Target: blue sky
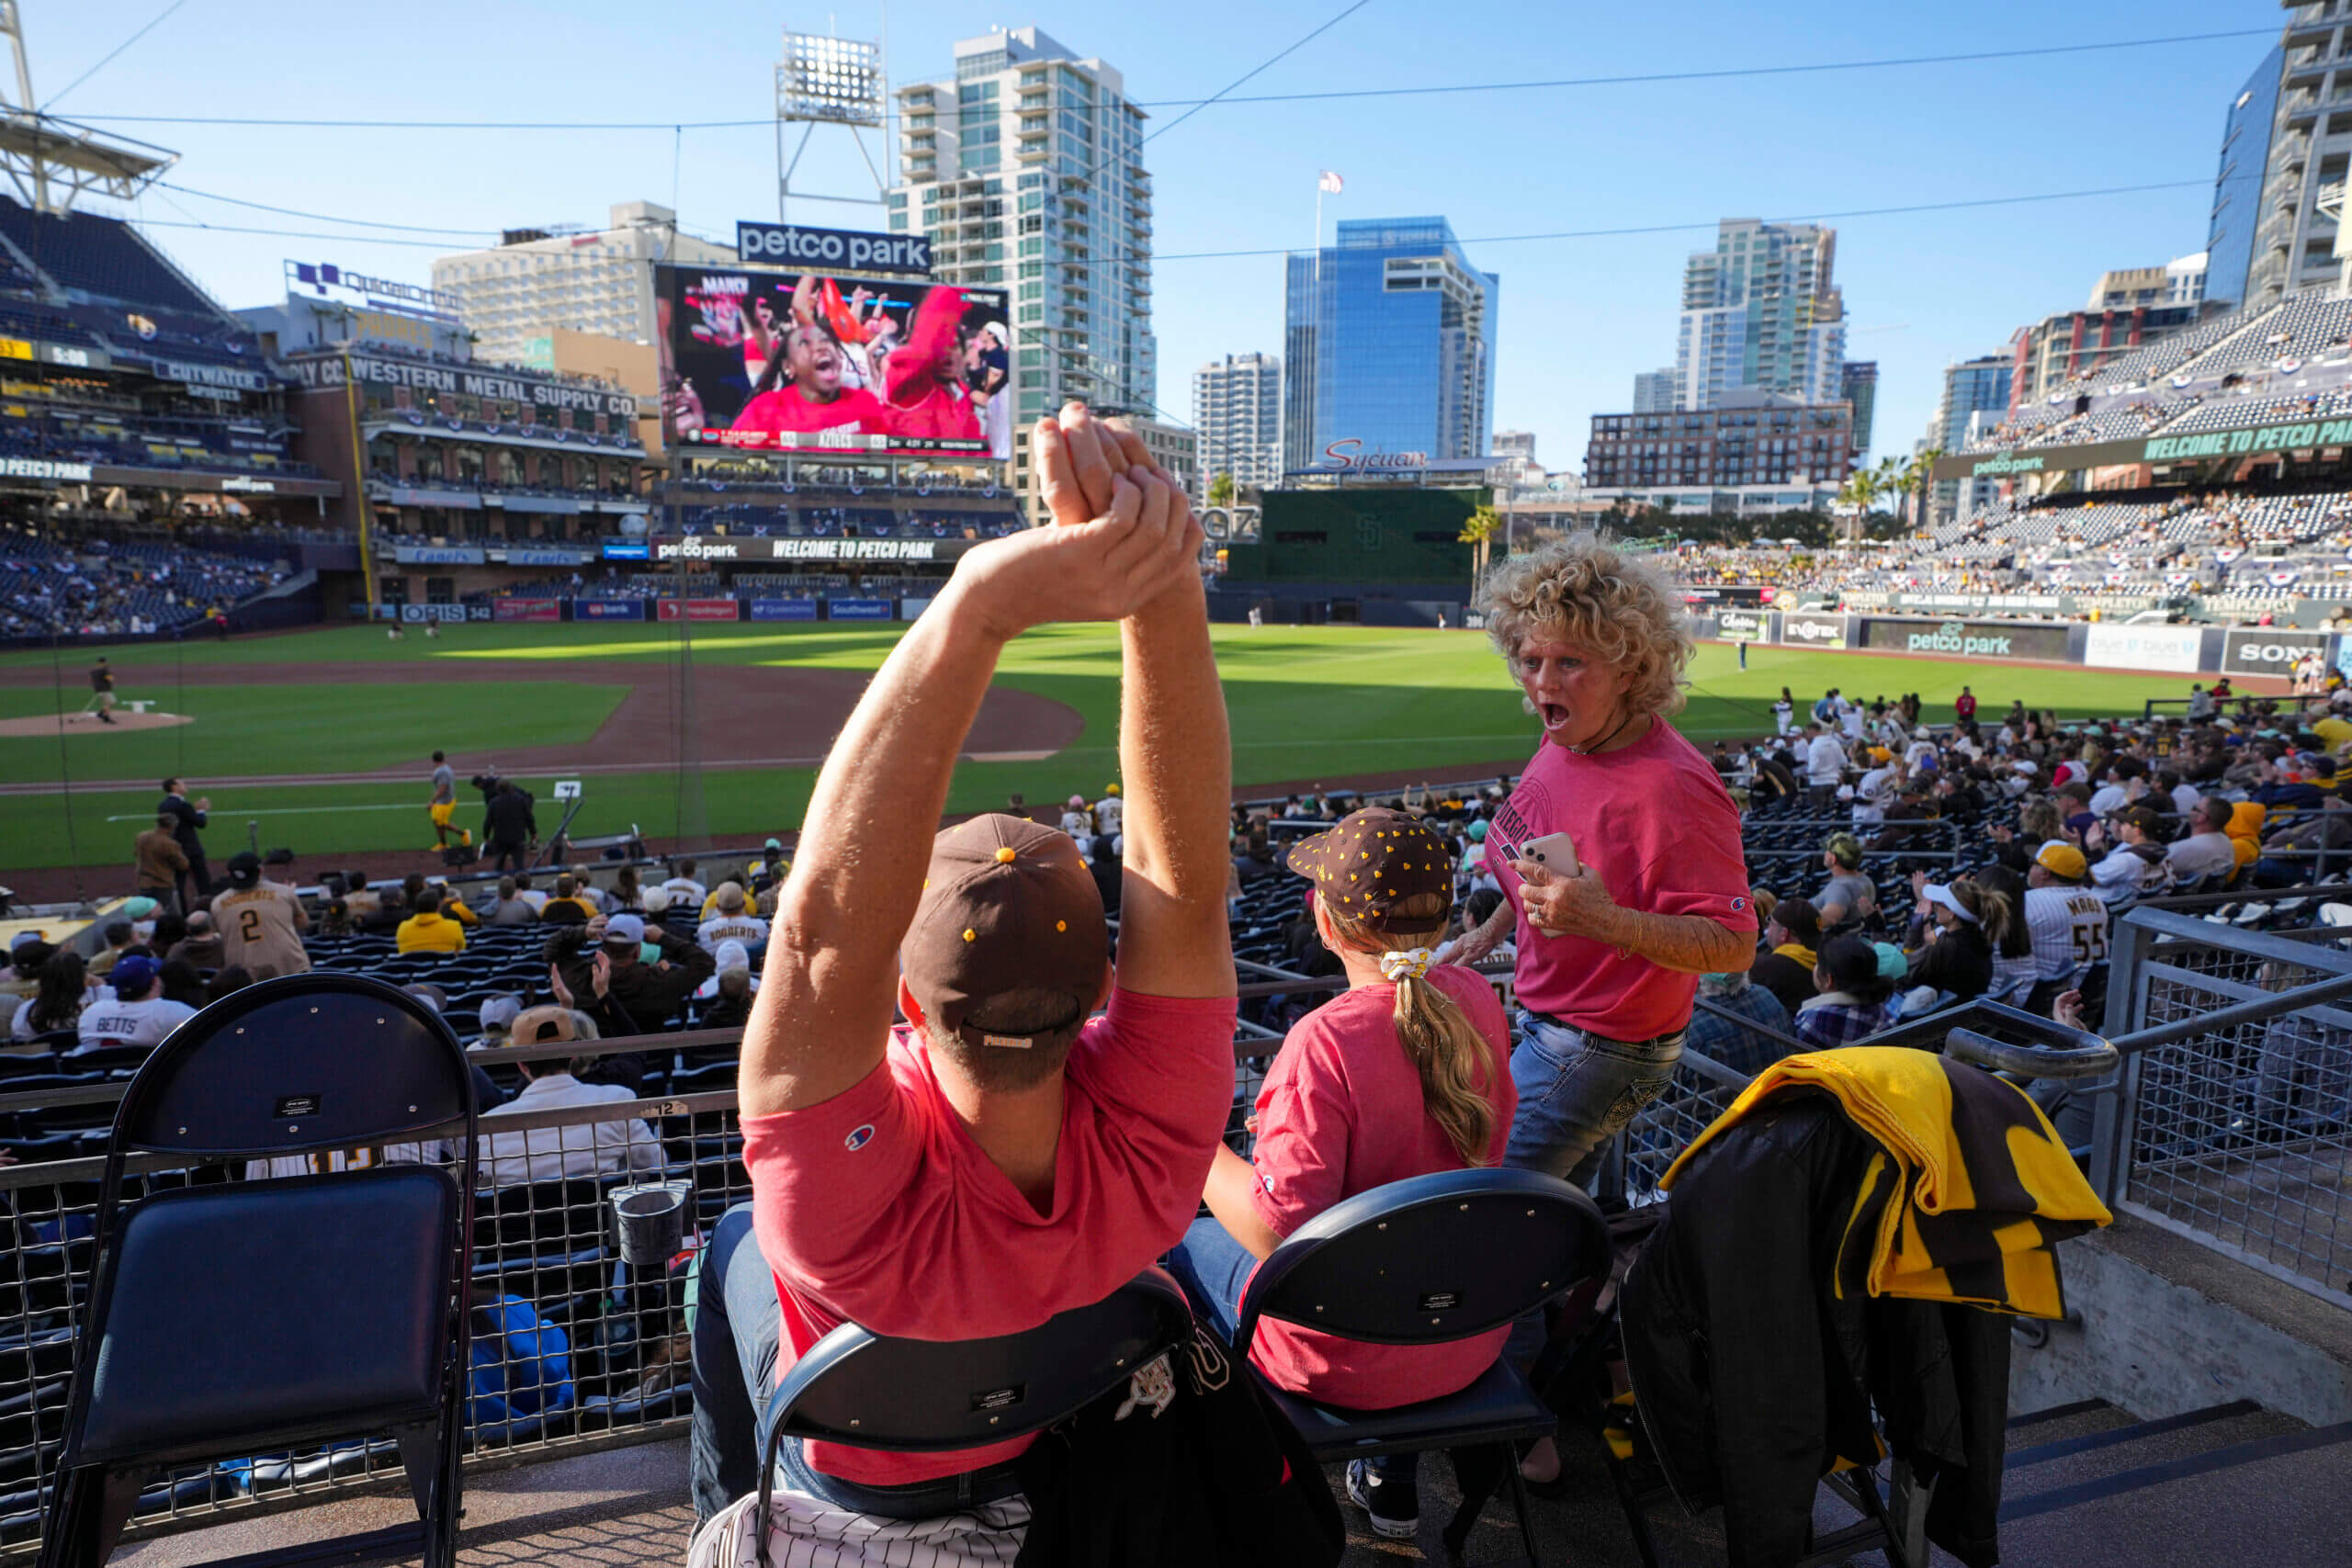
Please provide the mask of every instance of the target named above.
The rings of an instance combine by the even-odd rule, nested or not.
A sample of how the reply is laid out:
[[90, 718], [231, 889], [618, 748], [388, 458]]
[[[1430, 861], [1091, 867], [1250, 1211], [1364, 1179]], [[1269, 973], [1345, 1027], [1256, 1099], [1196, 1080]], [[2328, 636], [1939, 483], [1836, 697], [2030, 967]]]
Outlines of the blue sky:
[[[2102, 269], [2154, 264], [2202, 247], [2223, 109], [2268, 42], [2252, 37], [2120, 51], [1815, 74], [1391, 99], [1211, 107], [1153, 142], [1161, 407], [1187, 417], [1193, 368], [1214, 355], [1282, 346], [1281, 259], [1176, 260], [1179, 253], [1306, 244], [1319, 168], [1347, 178], [1324, 221], [1441, 212], [1502, 281], [1496, 425], [1535, 430], [1543, 461], [1579, 468], [1590, 415], [1628, 409], [1634, 373], [1670, 362], [1681, 261], [1724, 215], [1779, 217], [2179, 181], [2197, 185], [2140, 195], [1837, 221], [1853, 356], [1882, 362], [1877, 450], [1905, 452], [1927, 423], [1947, 361], [2002, 348], [2018, 325], [2082, 303]], [[714, 0], [674, 13], [607, 0], [342, 6], [187, 0], [149, 35], [51, 107], [61, 115], [309, 116], [361, 118], [753, 120], [769, 112], [781, 27], [873, 37], [883, 26], [878, 6], [790, 10]], [[1668, 7], [1512, 3], [1442, 6], [1376, 0], [1249, 84], [1244, 94], [1646, 73], [1973, 51], [2280, 27], [2282, 9], [2264, 0], [2148, 0], [2126, 8], [1984, 0], [1956, 28], [1951, 9], [1832, 0], [1771, 7], [1699, 0]], [[283, 208], [450, 231], [447, 250], [503, 226], [601, 221], [609, 203], [642, 197], [676, 205], [687, 228], [730, 241], [735, 219], [774, 217], [775, 141], [771, 126], [697, 131], [291, 130], [107, 120], [105, 126], [179, 150], [174, 185]], [[1137, 101], [1204, 97], [1330, 17], [1346, 1], [998, 8], [901, 0], [887, 15], [893, 81], [947, 74], [953, 39], [1029, 22], [1122, 69]], [[273, 300], [288, 255], [425, 281], [435, 248], [154, 227], [150, 234], [231, 307]], [[36, 95], [56, 94], [158, 11], [27, 1]], [[134, 214], [152, 220], [368, 234], [161, 189]], [[820, 137], [795, 184], [835, 192], [871, 186], [849, 145]], [[1686, 231], [1505, 244], [1480, 236], [1692, 224]], [[880, 228], [879, 209], [809, 205], [800, 220]]]

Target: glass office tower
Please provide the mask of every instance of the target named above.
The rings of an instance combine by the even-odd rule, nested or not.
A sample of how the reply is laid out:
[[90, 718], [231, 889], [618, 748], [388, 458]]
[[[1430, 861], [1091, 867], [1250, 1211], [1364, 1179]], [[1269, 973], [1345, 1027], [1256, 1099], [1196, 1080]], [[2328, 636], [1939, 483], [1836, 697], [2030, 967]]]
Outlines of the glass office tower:
[[1287, 260], [1283, 466], [1293, 470], [1312, 467], [1334, 443], [1353, 441], [1360, 455], [1420, 453], [1434, 460], [1486, 457], [1492, 423], [1495, 331], [1500, 278], [1473, 267], [1443, 217], [1341, 221], [1333, 245]]

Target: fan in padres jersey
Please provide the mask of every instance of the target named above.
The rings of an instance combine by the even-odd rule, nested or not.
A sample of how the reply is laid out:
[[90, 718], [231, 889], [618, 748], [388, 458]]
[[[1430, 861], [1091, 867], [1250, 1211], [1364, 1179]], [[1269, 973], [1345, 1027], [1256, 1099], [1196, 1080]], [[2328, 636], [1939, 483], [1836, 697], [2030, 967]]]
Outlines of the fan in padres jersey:
[[238, 854], [229, 862], [229, 890], [215, 897], [209, 908], [223, 942], [222, 964], [244, 966], [256, 980], [308, 971], [311, 967], [300, 936], [310, 923], [294, 888], [262, 879], [260, 858], [249, 852]]

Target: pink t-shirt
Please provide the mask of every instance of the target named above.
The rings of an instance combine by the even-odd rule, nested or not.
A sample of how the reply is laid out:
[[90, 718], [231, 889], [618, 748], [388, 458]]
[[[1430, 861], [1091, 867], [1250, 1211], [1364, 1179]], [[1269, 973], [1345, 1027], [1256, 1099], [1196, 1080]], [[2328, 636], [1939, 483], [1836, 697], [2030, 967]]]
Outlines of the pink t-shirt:
[[[846, 1320], [883, 1336], [935, 1339], [989, 1337], [1033, 1328], [1061, 1310], [1102, 1300], [1179, 1241], [1195, 1214], [1211, 1161], [1232, 1109], [1235, 998], [1163, 998], [1114, 989], [1107, 1014], [1091, 1021], [1069, 1054], [1051, 1213], [1039, 1213], [976, 1144], [942, 1093], [923, 1041], [906, 1027], [895, 1028], [885, 1061], [854, 1087], [818, 1106], [741, 1120], [759, 1246], [776, 1275], [784, 1318], [778, 1379], [820, 1338]], [[865, 1485], [903, 1485], [1005, 1461], [1028, 1445], [1019, 1439], [972, 1450], [907, 1455], [811, 1443], [811, 1467]]]
[[1614, 751], [1582, 757], [1549, 741], [1543, 744], [1489, 830], [1487, 865], [1518, 914], [1515, 990], [1523, 1007], [1609, 1039], [1639, 1043], [1685, 1027], [1692, 1010], [1697, 976], [1665, 970], [1637, 956], [1583, 936], [1541, 934], [1526, 920], [1520, 877], [1510, 863], [1522, 845], [1547, 833], [1567, 831], [1581, 863], [1593, 869], [1621, 907], [1658, 915], [1702, 915], [1736, 932], [1756, 931], [1736, 807], [1711, 764], [1662, 717], [1641, 739]]
[[[1255, 1208], [1266, 1224], [1283, 1237], [1345, 1198], [1394, 1181], [1465, 1167], [1453, 1142], [1427, 1112], [1419, 1076], [1397, 1037], [1393, 1021], [1396, 987], [1385, 983], [1349, 989], [1292, 1027], [1258, 1097]], [[1257, 1330], [1250, 1359], [1277, 1384], [1329, 1403], [1362, 1409], [1387, 1408], [1455, 1393], [1486, 1372], [1500, 1352], [1509, 1325], [1471, 1338], [1430, 1346], [1377, 1346], [1264, 1319]], [[1456, 1001], [1493, 1050], [1483, 1089], [1495, 1111], [1487, 1163], [1499, 1164], [1516, 1108], [1516, 1089], [1508, 1068], [1510, 1040], [1504, 1011], [1489, 982], [1464, 967], [1440, 966], [1428, 978]]]

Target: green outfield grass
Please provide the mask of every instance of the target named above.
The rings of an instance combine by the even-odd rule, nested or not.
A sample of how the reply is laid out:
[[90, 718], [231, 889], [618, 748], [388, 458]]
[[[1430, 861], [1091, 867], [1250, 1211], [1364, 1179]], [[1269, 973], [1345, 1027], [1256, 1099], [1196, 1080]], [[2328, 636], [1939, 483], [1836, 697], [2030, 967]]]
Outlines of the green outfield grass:
[[[352, 626], [285, 637], [125, 650], [111, 656], [123, 692], [196, 716], [196, 724], [137, 735], [75, 736], [65, 758], [75, 779], [141, 778], [178, 771], [212, 796], [215, 856], [243, 847], [252, 822], [263, 845], [288, 844], [307, 858], [343, 852], [424, 849], [423, 758], [441, 746], [463, 772], [509, 747], [586, 741], [623, 696], [622, 687], [565, 680], [566, 666], [585, 660], [640, 661], [658, 679], [676, 656], [675, 628], [565, 626], [465, 626], [435, 641], [390, 642], [377, 629]], [[1236, 782], [1243, 786], [1414, 769], [1437, 781], [1526, 757], [1537, 737], [1496, 656], [1477, 634], [1378, 628], [1219, 626], [1216, 637], [1234, 727]], [[1730, 646], [1701, 649], [1679, 728], [1701, 741], [1768, 733], [1770, 701], [1786, 683], [1804, 705], [1831, 683], [1863, 700], [1916, 690], [1938, 717], [1966, 682], [1990, 716], [2016, 699], [2068, 716], [2136, 712], [2146, 696], [2185, 694], [2188, 679], [1754, 647], [1743, 672]], [[1043, 762], [966, 763], [954, 781], [952, 809], [1000, 807], [1013, 791], [1041, 804], [1080, 790], [1092, 796], [1114, 775], [1118, 651], [1111, 628], [1051, 628], [1028, 635], [1007, 650], [998, 682], [1069, 705], [1085, 721], [1076, 744]], [[129, 844], [157, 796], [143, 789], [0, 797], [0, 868], [128, 864]], [[872, 670], [897, 640], [899, 627], [695, 627], [695, 661]], [[797, 826], [814, 775], [808, 768], [705, 773], [699, 785], [709, 832], [735, 841]], [[604, 773], [581, 770], [588, 800], [575, 830], [673, 836], [679, 823], [680, 784], [673, 773]], [[357, 771], [416, 764], [414, 784], [221, 787], [206, 779]], [[337, 686], [301, 683], [304, 668], [339, 660], [392, 660], [415, 667], [413, 682]], [[0, 740], [0, 783], [57, 779], [60, 746], [56, 740]], [[182, 660], [255, 665], [254, 685], [177, 685]], [[57, 705], [49, 689], [0, 688], [0, 715], [46, 714]], [[509, 684], [439, 680], [457, 661], [496, 660]], [[760, 712], [725, 712], [703, 703], [705, 728], [761, 725]], [[63, 665], [65, 705], [79, 706], [85, 657]], [[777, 753], [814, 752], [826, 737], [778, 735]], [[555, 820], [546, 777], [525, 779], [540, 795], [543, 828]], [[50, 664], [43, 653], [0, 658], [0, 668]]]

